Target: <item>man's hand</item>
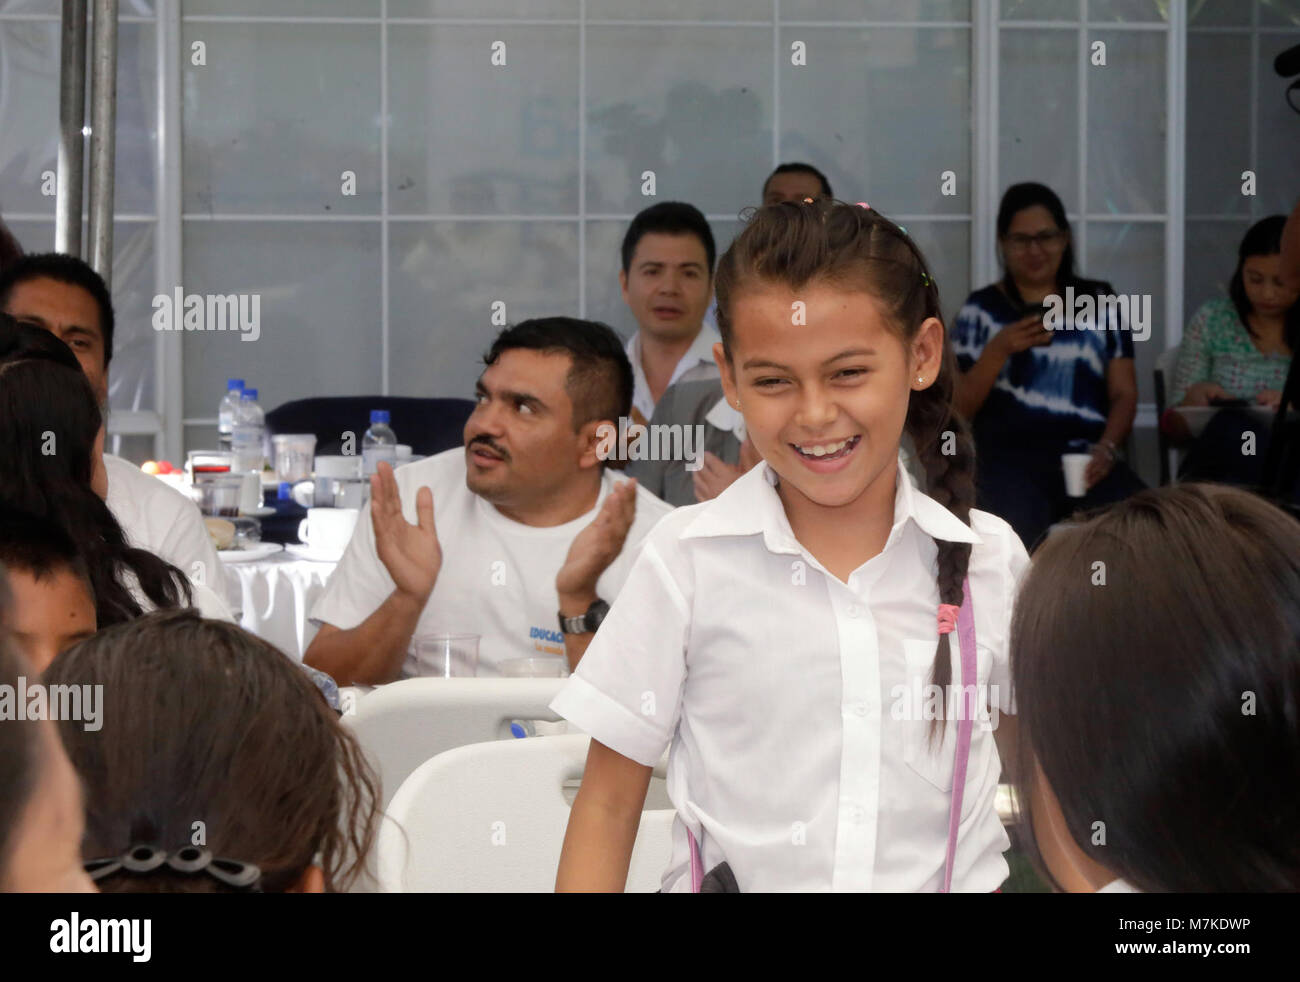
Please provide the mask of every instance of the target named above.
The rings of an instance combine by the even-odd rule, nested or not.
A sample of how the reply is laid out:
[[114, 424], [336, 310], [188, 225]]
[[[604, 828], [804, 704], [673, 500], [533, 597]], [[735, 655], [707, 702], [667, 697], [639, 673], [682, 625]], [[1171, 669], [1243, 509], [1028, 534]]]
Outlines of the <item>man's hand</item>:
[[1033, 314], [1005, 326], [994, 335], [988, 343], [1007, 357], [1036, 346], [1044, 346], [1052, 343], [1053, 333], [1044, 326], [1040, 315]]
[[696, 500], [701, 502], [713, 499], [762, 459], [747, 436], [740, 449], [740, 462], [738, 466], [729, 465], [711, 452], [705, 451], [701, 468], [693, 473], [693, 482]]
[[431, 593], [440, 570], [442, 555], [435, 528], [432, 492], [428, 487], [421, 487], [416, 496], [417, 525], [411, 525], [403, 517], [399, 492], [392, 468], [387, 462], [379, 462], [377, 473], [371, 477], [371, 514], [377, 554], [392, 578], [399, 592], [423, 604]]
[[556, 588], [560, 598], [594, 594], [597, 580], [619, 555], [635, 518], [636, 498], [636, 481], [632, 479], [618, 484], [608, 495], [595, 520], [578, 534], [572, 542], [565, 561], [557, 575]]

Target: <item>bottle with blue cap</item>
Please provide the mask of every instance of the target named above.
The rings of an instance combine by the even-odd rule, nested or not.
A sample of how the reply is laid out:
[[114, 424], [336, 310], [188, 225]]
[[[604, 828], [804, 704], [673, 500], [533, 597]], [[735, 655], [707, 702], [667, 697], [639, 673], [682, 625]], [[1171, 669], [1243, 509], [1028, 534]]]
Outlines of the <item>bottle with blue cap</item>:
[[232, 445], [232, 437], [234, 422], [244, 386], [244, 379], [230, 378], [227, 384], [227, 390], [219, 404], [218, 415], [218, 445], [221, 450], [230, 450]]
[[380, 461], [387, 461], [391, 467], [396, 467], [396, 453], [397, 439], [394, 432], [389, 425], [390, 415], [388, 410], [372, 410], [370, 414], [370, 426], [364, 433], [362, 443], [363, 473], [367, 477], [377, 472], [377, 466]]

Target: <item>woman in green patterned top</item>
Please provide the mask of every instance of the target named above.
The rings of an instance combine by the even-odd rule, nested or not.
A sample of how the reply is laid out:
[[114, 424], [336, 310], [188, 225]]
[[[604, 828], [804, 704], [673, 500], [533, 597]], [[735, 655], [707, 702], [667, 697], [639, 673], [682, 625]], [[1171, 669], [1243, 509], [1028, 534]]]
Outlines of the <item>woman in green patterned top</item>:
[[[1172, 406], [1204, 407], [1220, 400], [1239, 399], [1276, 411], [1291, 359], [1300, 342], [1300, 292], [1282, 277], [1280, 250], [1285, 216], [1277, 215], [1263, 219], [1250, 228], [1240, 244], [1238, 265], [1229, 285], [1229, 296], [1204, 303], [1187, 327], [1173, 375], [1171, 397]], [[1251, 413], [1226, 411], [1216, 414], [1191, 449], [1179, 473], [1182, 479], [1215, 480], [1246, 484], [1257, 483], [1262, 456], [1241, 453], [1243, 432], [1259, 428], [1259, 418]], [[1176, 439], [1186, 432], [1175, 413], [1167, 430]]]

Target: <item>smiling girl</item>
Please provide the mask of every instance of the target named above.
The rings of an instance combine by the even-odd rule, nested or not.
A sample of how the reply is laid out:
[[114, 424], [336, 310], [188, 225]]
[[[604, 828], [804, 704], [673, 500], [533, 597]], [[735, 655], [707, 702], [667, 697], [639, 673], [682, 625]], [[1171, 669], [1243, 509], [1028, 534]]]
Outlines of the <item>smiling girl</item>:
[[[973, 509], [973, 452], [965, 426], [951, 409], [953, 361], [939, 314], [938, 290], [918, 249], [897, 225], [867, 208], [820, 200], [759, 210], [721, 260], [716, 284], [722, 342], [714, 347], [728, 401], [741, 412], [761, 462], [712, 501], [676, 510], [657, 525], [582, 663], [551, 707], [593, 737], [581, 790], [574, 804], [557, 876], [557, 890], [622, 889], [652, 767], [669, 747], [668, 791], [678, 813], [664, 891], [703, 889], [905, 891], [994, 891], [1008, 874], [1002, 854], [1009, 844], [993, 805], [1001, 764], [991, 728], [970, 718], [985, 707], [1013, 713], [1006, 648], [1011, 599], [1028, 556], [1006, 522]], [[946, 688], [953, 679], [977, 685], [989, 704], [953, 714], [949, 695], [923, 707], [899, 695], [927, 682]], [[924, 465], [930, 494], [922, 493], [899, 466], [899, 444], [906, 431]], [[1011, 719], [1002, 715], [997, 740], [1009, 735]]]

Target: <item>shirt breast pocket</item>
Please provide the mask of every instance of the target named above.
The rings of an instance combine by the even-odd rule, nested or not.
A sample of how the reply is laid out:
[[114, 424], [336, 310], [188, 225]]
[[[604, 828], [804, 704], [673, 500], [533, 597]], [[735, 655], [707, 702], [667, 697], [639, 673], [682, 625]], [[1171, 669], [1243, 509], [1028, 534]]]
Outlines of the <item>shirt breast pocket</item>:
[[[950, 685], [941, 690], [933, 686], [933, 673], [937, 644], [935, 639], [905, 639], [903, 643], [907, 674], [907, 692], [902, 724], [904, 762], [916, 773], [940, 791], [951, 792], [954, 772], [958, 714], [967, 703], [962, 699], [960, 658], [955, 633], [950, 638]], [[973, 722], [971, 760], [975, 759], [979, 733], [987, 727], [988, 684], [992, 665], [992, 652], [976, 643], [977, 661], [976, 688], [970, 703]]]

